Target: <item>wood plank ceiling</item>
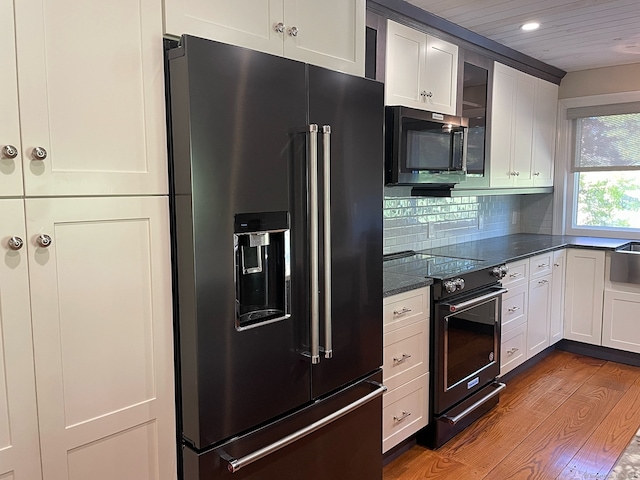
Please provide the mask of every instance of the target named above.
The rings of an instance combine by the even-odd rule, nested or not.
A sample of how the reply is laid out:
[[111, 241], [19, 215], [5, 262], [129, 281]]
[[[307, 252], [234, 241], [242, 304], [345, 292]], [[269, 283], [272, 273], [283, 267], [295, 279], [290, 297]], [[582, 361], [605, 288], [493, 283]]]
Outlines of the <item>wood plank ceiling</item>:
[[[640, 62], [640, 0], [407, 0], [408, 2], [433, 14], [506, 46], [568, 72], [594, 68]], [[522, 24], [534, 21], [540, 23], [540, 28], [532, 32], [524, 32], [519, 28]]]

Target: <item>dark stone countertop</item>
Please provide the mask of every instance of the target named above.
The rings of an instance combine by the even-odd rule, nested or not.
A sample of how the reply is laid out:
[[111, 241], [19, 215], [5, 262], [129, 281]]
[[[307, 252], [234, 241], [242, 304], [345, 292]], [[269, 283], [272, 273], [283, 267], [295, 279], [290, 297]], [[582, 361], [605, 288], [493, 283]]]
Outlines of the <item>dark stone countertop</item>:
[[[468, 242], [426, 250], [419, 252], [434, 255], [483, 260], [483, 264], [480, 268], [519, 260], [561, 248], [580, 248], [606, 250], [614, 250], [631, 242], [631, 240], [593, 237], [550, 235], [528, 234], [515, 234]], [[425, 286], [433, 284], [433, 279], [400, 274], [396, 273], [383, 272], [383, 296], [386, 297]]]
[[530, 234], [515, 234], [502, 236], [431, 249], [425, 252], [430, 254], [483, 260], [487, 263], [497, 264], [507, 262], [511, 262], [561, 248], [581, 248], [607, 250], [614, 250], [631, 242], [632, 240], [592, 237]]

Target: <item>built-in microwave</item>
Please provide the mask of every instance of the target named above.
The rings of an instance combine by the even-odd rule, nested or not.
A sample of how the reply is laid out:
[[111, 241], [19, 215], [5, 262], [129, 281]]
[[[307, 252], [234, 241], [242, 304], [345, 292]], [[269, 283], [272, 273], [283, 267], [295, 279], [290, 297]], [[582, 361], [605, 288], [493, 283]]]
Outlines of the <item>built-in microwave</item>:
[[466, 170], [468, 119], [439, 113], [414, 109], [402, 106], [387, 106], [385, 113], [385, 157], [386, 168], [385, 183], [391, 185], [449, 184], [461, 182], [465, 178]]

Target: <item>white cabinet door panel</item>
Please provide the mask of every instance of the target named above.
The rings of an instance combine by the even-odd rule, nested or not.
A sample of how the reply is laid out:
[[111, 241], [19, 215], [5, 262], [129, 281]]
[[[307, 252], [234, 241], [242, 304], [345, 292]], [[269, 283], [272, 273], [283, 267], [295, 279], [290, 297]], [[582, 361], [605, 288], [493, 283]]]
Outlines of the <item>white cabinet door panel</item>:
[[556, 131], [557, 104], [558, 100], [558, 86], [549, 82], [537, 78], [535, 112], [533, 136], [533, 186], [552, 186], [553, 184]]
[[[0, 46], [0, 65], [2, 65], [2, 75], [0, 75], [0, 197], [13, 196], [19, 196], [23, 193], [22, 170], [22, 159], [18, 105], [14, 19], [13, 0], [0, 0]], [[7, 156], [3, 151], [4, 147], [15, 148], [17, 156], [13, 158], [11, 152]]]
[[8, 246], [8, 240], [14, 236], [26, 239], [23, 201], [16, 199], [2, 199], [0, 203], [0, 414], [0, 479], [23, 480], [36, 480], [41, 477], [36, 402], [29, 295], [27, 250], [23, 244], [21, 250], [14, 250]]
[[552, 275], [550, 274], [544, 277], [534, 279], [529, 282], [529, 308], [527, 318], [527, 359], [531, 358], [542, 351], [549, 346], [549, 330], [551, 310], [551, 289]]
[[385, 100], [385, 105], [403, 105], [421, 109], [425, 108], [420, 93], [426, 73], [425, 64], [427, 44], [427, 38], [424, 33], [390, 21], [387, 30]]
[[[110, 479], [114, 478], [171, 479], [175, 470], [175, 437], [173, 419], [173, 374], [171, 300], [167, 197], [119, 197], [115, 198], [89, 198], [27, 199], [26, 204], [31, 283], [34, 344], [42, 453], [42, 465], [45, 478], [53, 472], [66, 472], [62, 478]], [[142, 424], [149, 424], [149, 445], [155, 449], [139, 457], [131, 473], [113, 476], [113, 468], [102, 468], [106, 461], [118, 463], [120, 458], [111, 456], [108, 438], [114, 436], [129, 438], [124, 432]], [[37, 245], [36, 240], [39, 234], [49, 234], [53, 241], [47, 249]], [[151, 469], [148, 463], [151, 457], [155, 459]]]
[[566, 265], [566, 252], [564, 248], [553, 252], [552, 292], [551, 307], [550, 332], [550, 344], [553, 344], [563, 338], [564, 312], [564, 297], [565, 287]]
[[[347, 73], [364, 76], [365, 59], [365, 19], [366, 13], [365, 0], [324, 0], [320, 2], [309, 0], [284, 0], [284, 20], [286, 27], [284, 38], [284, 56], [293, 59]], [[290, 35], [289, 30], [295, 27], [298, 35]]]
[[277, 23], [284, 22], [283, 0], [254, 0], [250, 2], [231, 2], [227, 0], [165, 0], [165, 33], [175, 36], [188, 34], [277, 55], [283, 55], [283, 39], [286, 33], [278, 33], [274, 27]]
[[512, 166], [514, 173], [514, 186], [532, 186], [532, 176], [531, 171], [534, 116], [535, 92], [536, 78], [516, 71], [516, 93], [515, 98], [513, 152]]
[[[23, 163], [26, 195], [91, 195], [168, 193], [167, 183], [161, 5], [155, 0], [116, 0], [108, 2], [80, 2], [69, 0], [22, 0], [15, 4]], [[32, 154], [34, 147], [43, 147], [48, 155], [42, 160], [33, 160]]]
[[631, 352], [640, 353], [640, 293], [605, 290], [604, 298], [603, 329], [602, 336], [602, 345], [609, 347]]
[[425, 84], [429, 90], [426, 96], [427, 109], [451, 115], [456, 115], [457, 76], [458, 64], [458, 47], [450, 43], [441, 40], [428, 34], [426, 55]]
[[565, 313], [564, 338], [591, 344], [601, 345], [605, 262], [605, 251], [600, 251], [581, 249], [567, 249], [565, 292]]
[[505, 66], [495, 63], [492, 104], [491, 135], [491, 148], [490, 177], [491, 185], [497, 187], [504, 187], [513, 185], [511, 163], [513, 152], [513, 116], [516, 86], [516, 79]]

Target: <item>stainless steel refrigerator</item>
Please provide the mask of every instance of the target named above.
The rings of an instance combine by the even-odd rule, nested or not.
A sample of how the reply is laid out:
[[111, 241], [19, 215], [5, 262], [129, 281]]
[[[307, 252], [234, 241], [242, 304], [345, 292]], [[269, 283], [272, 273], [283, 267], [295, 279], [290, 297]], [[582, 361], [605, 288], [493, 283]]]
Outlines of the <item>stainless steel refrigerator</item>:
[[248, 479], [257, 480], [382, 479], [381, 437], [382, 291], [383, 92], [381, 83], [274, 56], [185, 35], [177, 48], [167, 50], [168, 102], [176, 321], [176, 356], [180, 473], [185, 480]]

